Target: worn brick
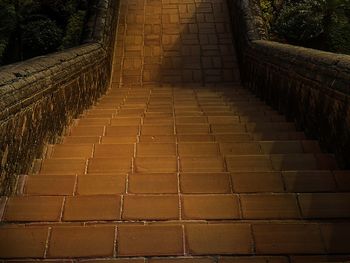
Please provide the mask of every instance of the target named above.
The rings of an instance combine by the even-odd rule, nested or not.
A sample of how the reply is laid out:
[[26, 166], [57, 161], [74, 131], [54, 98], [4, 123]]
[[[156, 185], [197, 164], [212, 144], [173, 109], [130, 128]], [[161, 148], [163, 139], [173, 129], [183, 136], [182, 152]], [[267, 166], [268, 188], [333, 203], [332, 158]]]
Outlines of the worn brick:
[[53, 159], [47, 159], [43, 160], [41, 166], [40, 173], [45, 174], [53, 174], [51, 175], [60, 174], [83, 174], [85, 173], [86, 161], [85, 159], [55, 159], [51, 158]]
[[10, 226], [6, 227], [0, 228], [0, 258], [43, 258], [48, 234], [48, 227], [22, 227]]
[[50, 157], [55, 158], [88, 158], [92, 156], [93, 145], [91, 144], [86, 144], [81, 145], [76, 144], [72, 145], [55, 145], [53, 148], [52, 153]]
[[185, 235], [187, 243], [187, 251], [193, 255], [214, 254], [248, 254], [252, 253], [252, 240], [250, 226], [249, 224], [234, 224], [226, 223], [228, 224], [221, 223], [223, 224], [189, 224], [185, 226]]
[[180, 191], [183, 193], [229, 193], [231, 190], [229, 175], [226, 173], [180, 173]]
[[233, 172], [236, 171], [267, 171], [272, 170], [272, 168], [269, 156], [265, 155], [239, 155], [235, 156], [226, 156], [226, 160], [227, 168], [228, 170]]
[[232, 172], [231, 175], [232, 183], [234, 191], [240, 193], [268, 192], [284, 192], [284, 187], [282, 178], [280, 172], [240, 172]]
[[103, 158], [122, 157], [130, 157], [130, 158], [134, 156], [134, 144], [101, 144], [99, 145], [95, 145], [94, 153], [94, 157], [97, 158]]
[[149, 173], [172, 173], [177, 172], [177, 158], [175, 157], [138, 157], [136, 158], [135, 159], [135, 168], [136, 172]]
[[350, 218], [350, 193], [302, 193], [298, 195], [299, 202], [301, 209], [302, 216], [306, 218]]
[[100, 196], [95, 195], [91, 196], [79, 196], [67, 197], [66, 199], [63, 216], [63, 221], [82, 221], [91, 220], [95, 221], [100, 220], [115, 220], [120, 219], [120, 196], [112, 195], [108, 195]]
[[177, 255], [184, 255], [183, 246], [183, 242], [182, 225], [148, 225], [144, 226], [136, 225], [131, 226], [121, 225], [118, 228], [118, 255], [123, 256], [154, 256]]
[[222, 154], [227, 155], [250, 155], [261, 154], [261, 150], [259, 145], [258, 143], [250, 142], [238, 142], [234, 143], [226, 142], [224, 143], [220, 143], [220, 150]]
[[137, 145], [137, 156], [175, 156], [176, 154], [176, 144], [174, 143], [140, 143], [138, 144]]
[[128, 183], [129, 187], [129, 192], [132, 193], [155, 193], [153, 194], [162, 193], [178, 193], [178, 179], [176, 174], [156, 173], [154, 174], [135, 174], [129, 175]]
[[179, 219], [179, 200], [177, 195], [128, 195], [124, 197], [123, 206], [123, 212], [122, 219], [141, 220], [160, 220]]
[[47, 257], [51, 258], [82, 257], [112, 257], [114, 249], [115, 226], [54, 226], [52, 229]]
[[89, 159], [88, 164], [88, 173], [110, 173], [127, 172], [131, 170], [131, 162], [132, 162], [131, 158], [127, 158], [126, 157], [122, 158], [93, 158]]
[[27, 176], [25, 184], [24, 193], [28, 195], [73, 195], [76, 179], [76, 175], [46, 175], [44, 176]]
[[287, 191], [292, 192], [321, 192], [336, 191], [336, 184], [331, 172], [329, 171], [287, 171], [282, 173], [283, 177]]
[[224, 162], [222, 158], [220, 157], [183, 157], [181, 158], [180, 159], [180, 167], [182, 172], [224, 172], [225, 170]]
[[58, 221], [60, 218], [63, 200], [63, 197], [43, 196], [17, 196], [13, 197], [10, 197], [7, 202], [3, 218], [4, 221]]
[[182, 215], [184, 219], [235, 219], [240, 218], [238, 200], [236, 196], [232, 195], [182, 195]]
[[189, 143], [183, 143], [183, 142], [178, 144], [178, 152], [180, 156], [180, 157], [187, 156], [218, 156], [219, 154], [219, 148], [217, 143], [213, 142], [201, 142], [193, 143], [187, 142]]
[[85, 195], [112, 194], [124, 193], [126, 189], [126, 174], [102, 174], [98, 175], [88, 174], [84, 175], [78, 176], [77, 189], [77, 194], [81, 195]]
[[243, 218], [248, 219], [296, 219], [300, 217], [297, 202], [296, 196], [292, 194], [244, 194], [240, 195], [241, 207], [242, 205]]
[[292, 223], [264, 223], [253, 225], [253, 232], [255, 241], [256, 251], [257, 254], [311, 254], [324, 253], [325, 251], [322, 240], [318, 225], [314, 224]]

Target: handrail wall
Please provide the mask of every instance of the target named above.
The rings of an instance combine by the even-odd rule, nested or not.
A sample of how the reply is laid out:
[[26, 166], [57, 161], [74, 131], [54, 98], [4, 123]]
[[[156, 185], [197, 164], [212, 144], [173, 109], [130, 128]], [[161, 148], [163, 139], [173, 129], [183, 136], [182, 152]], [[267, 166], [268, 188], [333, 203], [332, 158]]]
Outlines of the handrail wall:
[[17, 182], [18, 175], [29, 173], [34, 160], [42, 157], [46, 145], [57, 141], [64, 132], [67, 126], [85, 109], [92, 105], [109, 87], [118, 18], [119, 0], [97, 0], [85, 33], [85, 44], [63, 51], [35, 58], [22, 62], [5, 66], [0, 68], [0, 195], [9, 195], [13, 193]]
[[349, 103], [350, 95], [350, 56], [315, 50], [271, 41], [267, 40], [267, 34], [257, 0], [227, 0], [229, 7], [234, 34], [238, 60], [240, 65], [241, 78], [243, 86], [252, 91], [275, 109], [286, 116], [288, 120], [296, 122], [298, 127], [304, 130], [310, 138], [318, 139], [324, 150], [335, 154], [340, 168], [350, 168], [350, 107]]

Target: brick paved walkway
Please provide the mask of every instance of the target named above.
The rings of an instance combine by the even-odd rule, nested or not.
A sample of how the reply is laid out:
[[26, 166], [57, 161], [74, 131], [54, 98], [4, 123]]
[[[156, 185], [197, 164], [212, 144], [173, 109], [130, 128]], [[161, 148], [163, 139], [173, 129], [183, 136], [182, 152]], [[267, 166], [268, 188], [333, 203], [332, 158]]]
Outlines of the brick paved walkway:
[[48, 147], [46, 158], [37, 166], [37, 174], [25, 176], [18, 186], [18, 196], [0, 199], [2, 205], [0, 235], [0, 258], [43, 259], [89, 258], [89, 262], [208, 263], [248, 262], [253, 263], [293, 263], [350, 260], [350, 246], [350, 173], [337, 171], [333, 156], [321, 153], [317, 142], [309, 140], [283, 117], [240, 87], [224, 0], [124, 0], [122, 3], [113, 78], [113, 87], [98, 103], [77, 120], [62, 143]]

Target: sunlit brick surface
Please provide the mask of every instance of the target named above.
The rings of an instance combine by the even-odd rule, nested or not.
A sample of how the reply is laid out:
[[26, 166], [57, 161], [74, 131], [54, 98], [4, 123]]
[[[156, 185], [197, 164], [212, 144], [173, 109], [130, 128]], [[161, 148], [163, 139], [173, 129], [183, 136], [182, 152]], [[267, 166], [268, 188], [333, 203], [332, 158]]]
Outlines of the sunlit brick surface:
[[27, 262], [44, 260], [54, 262], [177, 263], [270, 263], [341, 262], [350, 260], [350, 172], [337, 170], [333, 155], [322, 153], [317, 142], [309, 139], [294, 125], [240, 86], [239, 75], [225, 0], [121, 0], [118, 36], [116, 40], [111, 88], [92, 108], [84, 112], [58, 144], [48, 146], [45, 159], [38, 161], [34, 173], [21, 177], [16, 196], [0, 199], [0, 259], [21, 259]]

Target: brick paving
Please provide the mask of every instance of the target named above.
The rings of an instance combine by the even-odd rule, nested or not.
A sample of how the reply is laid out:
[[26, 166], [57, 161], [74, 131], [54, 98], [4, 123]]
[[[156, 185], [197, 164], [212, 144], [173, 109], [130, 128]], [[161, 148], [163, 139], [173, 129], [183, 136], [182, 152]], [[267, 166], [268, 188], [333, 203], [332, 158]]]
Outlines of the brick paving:
[[11, 261], [21, 259], [27, 262], [38, 260], [53, 262], [78, 262], [219, 263], [242, 262], [259, 263], [342, 262], [350, 259], [350, 171], [338, 171], [333, 156], [322, 152], [317, 142], [306, 138], [303, 132], [239, 85], [239, 77], [225, 0], [122, 0], [111, 88], [95, 106], [85, 112], [76, 120], [60, 144], [48, 146], [45, 158], [37, 163], [34, 173], [22, 177], [15, 196], [0, 199], [0, 258]]

